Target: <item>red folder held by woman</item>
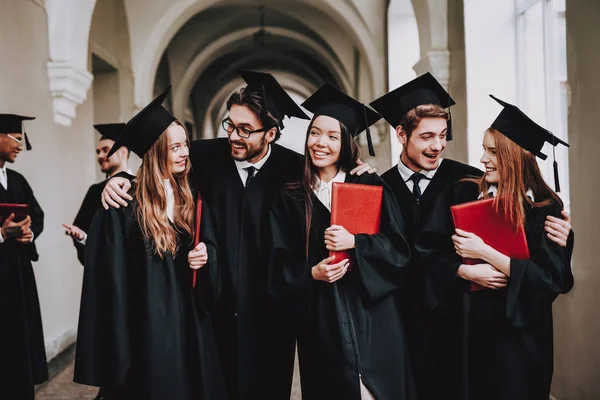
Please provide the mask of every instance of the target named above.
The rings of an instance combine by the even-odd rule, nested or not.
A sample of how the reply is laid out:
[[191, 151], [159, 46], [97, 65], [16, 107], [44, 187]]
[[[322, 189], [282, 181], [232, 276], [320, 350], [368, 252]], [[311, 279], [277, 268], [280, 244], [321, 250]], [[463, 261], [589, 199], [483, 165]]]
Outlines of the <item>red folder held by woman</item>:
[[[492, 198], [455, 205], [450, 207], [455, 227], [464, 231], [472, 233], [478, 236], [487, 244], [501, 253], [511, 258], [526, 259], [530, 258], [526, 236], [524, 230], [517, 230], [516, 226], [506, 219], [501, 208], [497, 211]], [[464, 259], [464, 263], [470, 265], [478, 264], [483, 262], [482, 260]], [[484, 287], [472, 282], [470, 290], [475, 291], [484, 289]]]
[[[343, 226], [350, 234], [374, 234], [379, 233], [380, 229], [381, 209], [382, 204], [383, 188], [379, 186], [359, 184], [341, 183], [333, 183], [331, 210], [331, 225], [336, 225]], [[350, 264], [348, 270], [353, 270], [353, 262], [350, 252], [346, 251], [330, 251], [330, 256], [335, 256], [333, 263], [337, 263], [345, 259], [350, 259]]]
[[[195, 224], [194, 249], [200, 242], [200, 235], [201, 231], [200, 231], [202, 215], [202, 200], [200, 192], [198, 192], [197, 197]], [[194, 289], [196, 285], [197, 274], [197, 270], [193, 270], [193, 280], [192, 285]]]

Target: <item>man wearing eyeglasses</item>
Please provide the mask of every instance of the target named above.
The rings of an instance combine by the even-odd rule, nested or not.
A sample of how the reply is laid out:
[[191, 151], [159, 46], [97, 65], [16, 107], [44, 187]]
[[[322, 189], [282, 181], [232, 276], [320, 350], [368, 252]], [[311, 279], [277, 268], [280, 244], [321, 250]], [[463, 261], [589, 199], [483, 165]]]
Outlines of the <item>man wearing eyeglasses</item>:
[[[24, 120], [30, 120], [35, 118], [11, 114], [0, 114], [0, 204], [3, 208], [0, 217], [0, 320], [2, 324], [0, 331], [0, 352], [4, 368], [0, 374], [0, 387], [3, 393], [11, 393], [11, 398], [26, 399], [34, 399], [34, 385], [42, 383], [48, 379], [44, 340], [39, 302], [34, 275], [31, 262], [39, 259], [34, 240], [38, 238], [42, 231], [44, 214], [24, 176], [13, 170], [6, 167], [6, 163], [14, 163], [23, 148], [30, 150], [31, 146], [22, 126]], [[28, 206], [27, 216], [20, 220], [18, 216], [4, 208], [16, 204]]]
[[[219, 306], [213, 317], [214, 330], [222, 366], [227, 383], [230, 399], [289, 399], [292, 381], [295, 344], [295, 333], [288, 322], [282, 308], [268, 296], [268, 263], [270, 252], [268, 225], [268, 213], [273, 199], [286, 183], [297, 182], [302, 175], [303, 156], [275, 143], [282, 133], [284, 116], [309, 119], [279, 84], [272, 75], [258, 72], [238, 71], [248, 86], [232, 94], [227, 102], [228, 116], [221, 123], [229, 138], [191, 142], [190, 157], [194, 169], [193, 183], [211, 204], [220, 246], [219, 252], [223, 286]], [[104, 201], [113, 206], [127, 205], [121, 198], [128, 198], [116, 180], [112, 179], [107, 186], [103, 195]], [[192, 263], [200, 252], [192, 252], [188, 258]], [[366, 163], [356, 173], [371, 171]]]

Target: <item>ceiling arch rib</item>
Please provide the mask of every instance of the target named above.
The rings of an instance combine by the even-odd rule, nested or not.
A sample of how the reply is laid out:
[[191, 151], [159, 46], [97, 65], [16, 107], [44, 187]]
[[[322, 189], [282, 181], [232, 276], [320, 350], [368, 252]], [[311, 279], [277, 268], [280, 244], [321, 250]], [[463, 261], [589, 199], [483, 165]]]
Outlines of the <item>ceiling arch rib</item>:
[[[226, 2], [218, 0], [206, 0], [192, 3], [175, 2], [167, 9], [153, 26], [150, 34], [143, 38], [144, 42], [135, 62], [135, 74], [138, 83], [135, 89], [135, 100], [137, 104], [143, 104], [152, 98], [152, 84], [161, 56], [174, 36], [191, 17], [204, 10], [224, 4], [232, 4], [232, 2]], [[384, 86], [382, 61], [377, 48], [364, 22], [352, 7], [343, 0], [305, 0], [292, 2], [278, 0], [280, 1], [265, 1], [265, 5], [274, 4], [282, 8], [284, 4], [293, 5], [294, 10], [288, 6], [290, 13], [302, 5], [310, 7], [314, 12], [326, 16], [341, 28], [355, 44], [367, 66], [369, 79], [372, 87], [379, 88]]]
[[[186, 68], [184, 75], [175, 91], [174, 100], [174, 110], [177, 115], [181, 115], [186, 105], [193, 87], [198, 78], [212, 61], [219, 55], [224, 53], [233, 52], [240, 48], [247, 47], [247, 42], [256, 31], [256, 28], [246, 28], [228, 34], [215, 41], [198, 53]], [[343, 90], [349, 91], [351, 87], [347, 72], [337, 59], [319, 43], [309, 37], [288, 29], [277, 27], [265, 27], [266, 31], [274, 35], [268, 40], [272, 40], [276, 37], [290, 42], [286, 44], [291, 48], [297, 47], [311, 53], [310, 56], [314, 57], [326, 69], [330, 70]], [[263, 57], [265, 66], [269, 64], [269, 60]]]

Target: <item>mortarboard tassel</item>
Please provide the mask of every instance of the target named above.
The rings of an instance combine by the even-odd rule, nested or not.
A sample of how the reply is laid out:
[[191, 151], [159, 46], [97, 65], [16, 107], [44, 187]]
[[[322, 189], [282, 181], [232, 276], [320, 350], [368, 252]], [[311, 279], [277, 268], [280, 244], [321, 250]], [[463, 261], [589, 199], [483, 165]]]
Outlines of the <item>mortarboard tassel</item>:
[[[451, 141], [453, 138], [452, 125], [451, 108], [449, 105], [448, 110], [448, 112], [449, 116], [447, 122], [447, 132], [446, 137], [447, 141]], [[449, 103], [447, 104], [450, 104], [450, 100]]]
[[363, 103], [363, 108], [366, 127], [366, 134], [368, 146], [369, 153], [371, 157], [375, 157], [374, 147], [372, 142], [371, 131], [370, 133], [369, 123], [367, 117], [366, 107]]
[[22, 129], [25, 142], [25, 147], [27, 151], [29, 151], [33, 148], [32, 147], [30, 143], [24, 127], [23, 121], [21, 121]]

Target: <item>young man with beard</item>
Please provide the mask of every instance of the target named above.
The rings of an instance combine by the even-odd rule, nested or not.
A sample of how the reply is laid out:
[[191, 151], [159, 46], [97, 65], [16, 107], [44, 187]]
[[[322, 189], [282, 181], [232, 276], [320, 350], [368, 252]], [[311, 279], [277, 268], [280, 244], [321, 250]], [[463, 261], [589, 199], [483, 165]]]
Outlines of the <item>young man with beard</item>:
[[[275, 143], [281, 134], [284, 116], [309, 119], [270, 74], [247, 71], [238, 71], [248, 85], [231, 95], [227, 102], [228, 116], [221, 122], [229, 138], [192, 141], [190, 148], [190, 158], [193, 168], [193, 183], [212, 207], [219, 244], [220, 265], [223, 285], [219, 306], [213, 317], [214, 329], [230, 399], [289, 399], [293, 374], [296, 333], [286, 321], [284, 312], [268, 295], [268, 263], [271, 251], [268, 215], [273, 200], [286, 183], [297, 182], [302, 173], [303, 156]], [[128, 183], [121, 189], [124, 181], [114, 178], [107, 184], [102, 200], [113, 206], [126, 205]], [[359, 174], [371, 168], [364, 163], [355, 173]], [[199, 253], [190, 256], [191, 264]]]
[[[405, 224], [405, 237], [413, 248], [419, 233], [432, 213], [436, 198], [447, 186], [463, 178], [481, 176], [483, 172], [469, 165], [441, 157], [448, 141], [452, 139], [450, 115], [443, 109], [455, 104], [450, 96], [429, 72], [370, 103], [396, 130], [397, 137], [403, 147], [399, 163], [383, 174], [382, 178], [389, 184], [398, 199]], [[459, 395], [458, 375], [452, 373], [459, 371], [457, 348], [460, 324], [454, 306], [458, 299], [448, 299], [442, 308], [432, 316], [424, 305], [427, 292], [419, 275], [426, 266], [412, 260], [410, 282], [400, 296], [407, 329], [407, 339], [419, 400], [441, 399], [453, 399]], [[572, 252], [572, 237], [570, 224], [566, 215], [566, 221], [550, 217], [546, 224], [546, 231], [550, 238], [563, 246], [569, 246], [568, 254]]]
[[0, 342], [2, 359], [0, 373], [0, 391], [16, 399], [34, 399], [34, 386], [47, 380], [48, 376], [44, 340], [39, 302], [32, 262], [39, 259], [35, 242], [43, 230], [44, 214], [24, 176], [6, 167], [7, 162], [12, 164], [23, 149], [31, 150], [31, 146], [23, 128], [23, 121], [35, 118], [9, 114], [0, 114], [0, 204], [28, 204], [27, 216], [22, 220], [13, 213], [7, 216], [1, 224], [0, 245], [0, 320], [2, 324], [0, 331]]
[[113, 123], [109, 124], [98, 124], [93, 127], [102, 135], [98, 142], [96, 149], [97, 160], [102, 172], [106, 175], [106, 179], [101, 182], [92, 185], [88, 190], [73, 223], [74, 224], [62, 224], [66, 230], [65, 234], [73, 238], [73, 243], [77, 251], [77, 255], [81, 264], [84, 265], [84, 253], [88, 230], [95, 214], [101, 207], [101, 200], [100, 196], [108, 180], [115, 175], [121, 172], [126, 172], [133, 175], [128, 165], [129, 155], [129, 150], [125, 147], [121, 147], [112, 157], [108, 158], [107, 155], [119, 134], [126, 125], [123, 123]]

